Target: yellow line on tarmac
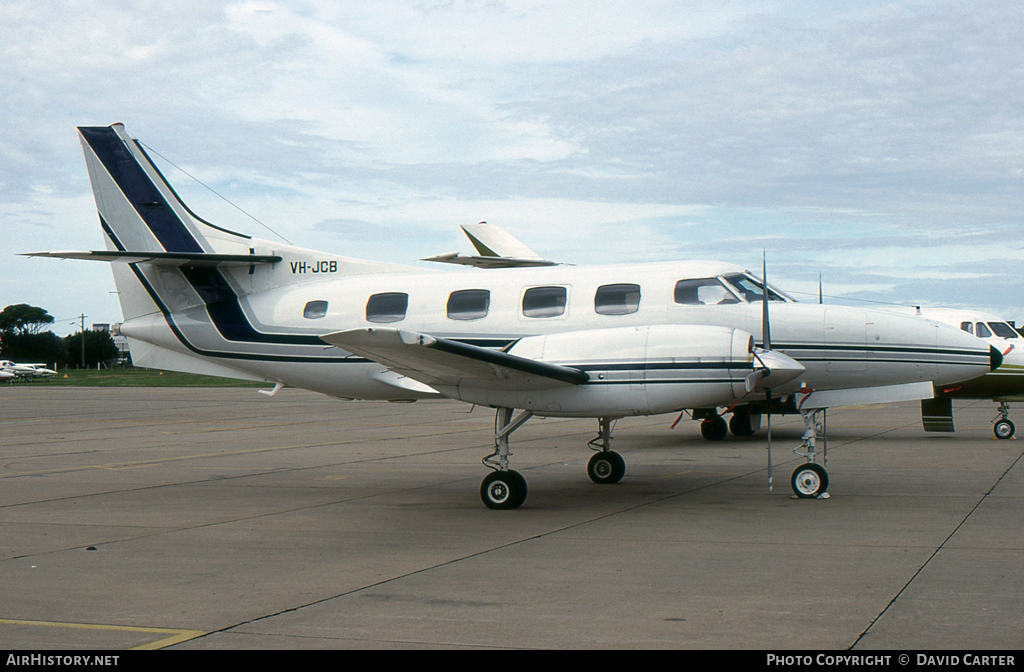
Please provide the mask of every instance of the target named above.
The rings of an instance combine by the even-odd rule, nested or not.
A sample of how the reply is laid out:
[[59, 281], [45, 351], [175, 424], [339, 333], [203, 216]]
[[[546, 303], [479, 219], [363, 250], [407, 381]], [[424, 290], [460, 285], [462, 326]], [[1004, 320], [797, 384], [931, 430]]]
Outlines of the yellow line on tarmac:
[[13, 625], [36, 626], [105, 631], [120, 631], [164, 635], [164, 637], [133, 648], [129, 650], [155, 650], [186, 641], [207, 634], [202, 631], [130, 626], [123, 626], [96, 624], [58, 622], [6, 619], [0, 619], [0, 625]]

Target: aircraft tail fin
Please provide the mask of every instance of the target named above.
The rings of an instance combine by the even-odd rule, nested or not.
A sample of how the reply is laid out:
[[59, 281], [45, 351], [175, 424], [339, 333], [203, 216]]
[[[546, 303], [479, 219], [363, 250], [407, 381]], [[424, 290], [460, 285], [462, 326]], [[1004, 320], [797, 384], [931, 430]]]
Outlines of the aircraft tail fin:
[[106, 127], [78, 127], [97, 206], [105, 232], [115, 248], [121, 251], [192, 255], [218, 252], [210, 235], [234, 237], [239, 243], [248, 240], [249, 236], [222, 229], [196, 216], [181, 200], [137, 140], [129, 135], [121, 123]]
[[102, 227], [106, 237], [106, 251], [35, 252], [30, 255], [111, 262], [125, 320], [158, 312], [171, 312], [194, 305], [196, 301], [178, 299], [195, 294], [201, 303], [234, 303], [244, 294], [323, 277], [320, 272], [339, 276], [412, 269], [387, 263], [361, 260], [259, 239], [220, 227], [200, 218], [183, 202], [138, 141], [126, 132], [122, 123], [106, 127], [82, 127], [78, 129]]

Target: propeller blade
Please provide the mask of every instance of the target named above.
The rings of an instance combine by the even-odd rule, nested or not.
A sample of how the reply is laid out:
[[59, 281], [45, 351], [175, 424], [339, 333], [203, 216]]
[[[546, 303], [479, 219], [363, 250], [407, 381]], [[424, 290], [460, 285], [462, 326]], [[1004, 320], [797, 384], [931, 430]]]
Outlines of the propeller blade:
[[766, 388], [767, 433], [767, 466], [769, 491], [773, 492], [773, 478], [772, 465], [771, 442], [771, 390]]
[[762, 291], [762, 346], [764, 350], [771, 350], [770, 337], [770, 327], [768, 297], [768, 287], [766, 271], [766, 254], [763, 250]]

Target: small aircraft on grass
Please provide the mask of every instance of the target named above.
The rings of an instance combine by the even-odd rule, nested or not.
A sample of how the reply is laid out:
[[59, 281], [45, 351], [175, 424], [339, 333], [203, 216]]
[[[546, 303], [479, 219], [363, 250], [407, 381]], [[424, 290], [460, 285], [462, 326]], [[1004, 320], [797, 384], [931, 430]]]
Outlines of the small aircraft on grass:
[[41, 377], [49, 377], [57, 374], [57, 371], [48, 368], [43, 364], [19, 364], [9, 360], [0, 360], [0, 379], [9, 379], [13, 378], [22, 379], [31, 379]]
[[[829, 478], [817, 459], [818, 413], [828, 406], [932, 398], [933, 387], [975, 378], [999, 366], [1000, 352], [964, 331], [918, 318], [877, 311], [798, 303], [738, 266], [708, 260], [580, 267], [539, 263], [537, 258], [499, 268], [437, 270], [355, 259], [250, 237], [207, 223], [183, 204], [140, 144], [117, 123], [109, 127], [80, 127], [79, 132], [105, 238], [106, 250], [41, 252], [31, 255], [110, 262], [125, 318], [118, 331], [129, 339], [135, 365], [273, 382], [349, 399], [412, 400], [442, 396], [497, 409], [493, 452], [483, 460], [493, 471], [481, 483], [481, 498], [489, 508], [516, 509], [527, 497], [526, 479], [510, 468], [510, 435], [534, 416], [594, 417], [599, 421], [598, 449], [587, 469], [595, 483], [617, 483], [626, 471], [622, 457], [610, 449], [613, 419], [698, 409], [710, 439], [724, 432], [719, 408], [794, 406], [807, 424], [801, 453], [807, 461], [793, 472], [793, 488], [800, 497], [824, 496]], [[749, 426], [750, 412], [732, 420], [744, 432]]]

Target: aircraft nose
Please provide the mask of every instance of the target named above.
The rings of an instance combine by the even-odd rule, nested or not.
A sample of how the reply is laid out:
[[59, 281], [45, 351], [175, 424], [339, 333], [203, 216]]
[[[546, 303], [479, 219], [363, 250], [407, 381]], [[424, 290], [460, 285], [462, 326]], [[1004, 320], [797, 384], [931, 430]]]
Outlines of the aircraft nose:
[[1002, 364], [1003, 360], [1003, 356], [994, 346], [990, 346], [990, 371], [994, 371]]

